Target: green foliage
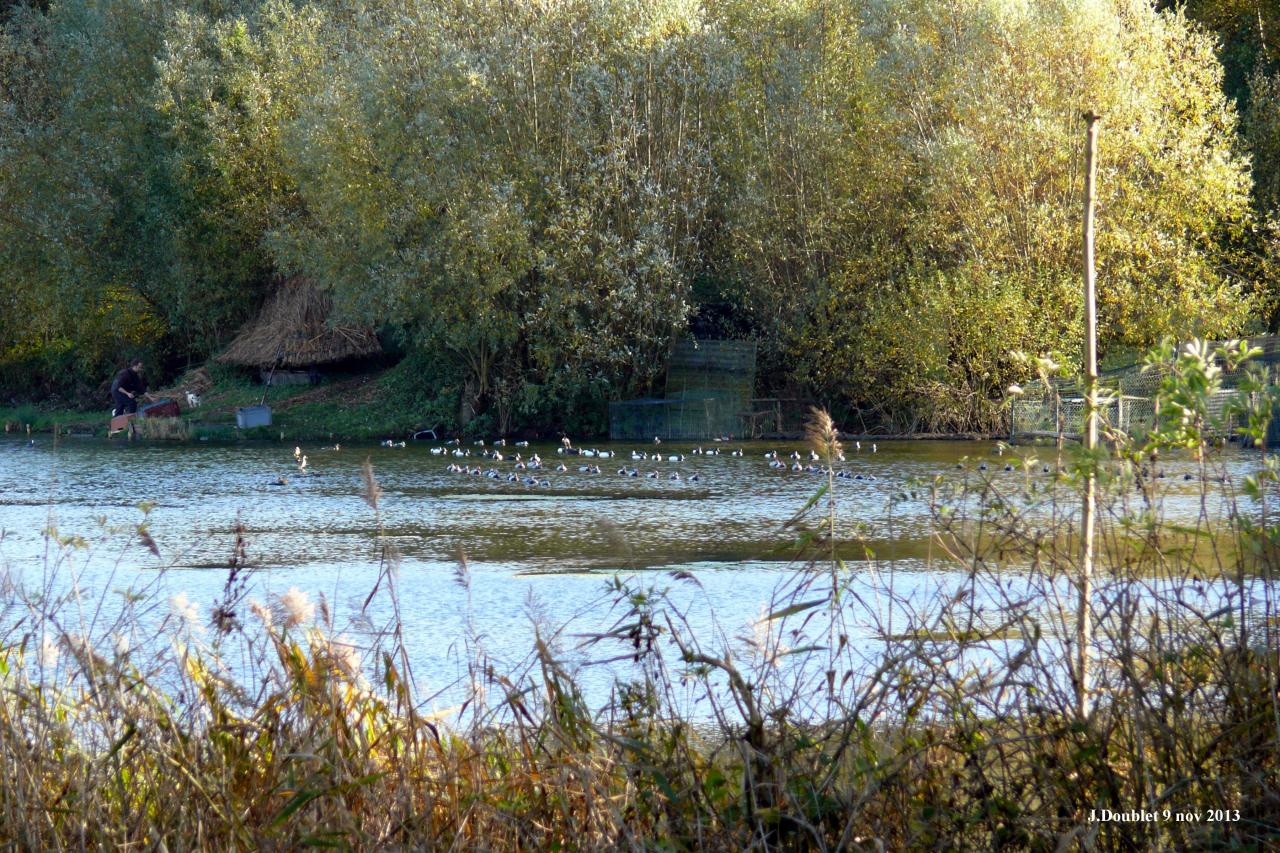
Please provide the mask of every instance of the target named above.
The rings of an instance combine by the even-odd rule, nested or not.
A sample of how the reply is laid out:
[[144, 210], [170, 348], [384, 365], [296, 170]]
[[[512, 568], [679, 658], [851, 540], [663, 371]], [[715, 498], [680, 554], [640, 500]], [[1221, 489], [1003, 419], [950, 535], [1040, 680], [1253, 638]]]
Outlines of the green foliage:
[[[832, 397], [889, 406], [904, 423], [922, 422], [943, 428], [993, 428], [997, 410], [984, 404], [1010, 377], [1006, 352], [1059, 340], [1080, 340], [1079, 234], [1084, 106], [1103, 113], [1100, 148], [1098, 241], [1101, 346], [1146, 347], [1165, 334], [1223, 336], [1241, 327], [1256, 309], [1244, 284], [1229, 272], [1224, 242], [1249, 224], [1247, 164], [1231, 149], [1236, 122], [1220, 90], [1220, 72], [1209, 42], [1175, 17], [1158, 15], [1141, 2], [1105, 4], [1038, 4], [1022, 7], [976, 5], [959, 18], [937, 6], [903, 4], [897, 11], [898, 29], [871, 18], [860, 31], [877, 59], [867, 83], [875, 90], [873, 126], [859, 136], [884, 149], [873, 175], [894, 173], [898, 186], [872, 181], [888, 197], [864, 205], [865, 217], [850, 224], [851, 240], [871, 241], [874, 251], [848, 252], [790, 344], [805, 374]], [[920, 397], [923, 414], [902, 403]]]
[[1256, 202], [1260, 210], [1273, 212], [1280, 211], [1280, 72], [1269, 75], [1258, 70], [1251, 79], [1252, 97], [1247, 117], [1245, 137], [1253, 158], [1254, 190]]
[[[606, 401], [655, 391], [671, 341], [698, 324], [761, 340], [762, 380], [902, 428], [994, 428], [1010, 351], [1077, 338], [1081, 109], [1103, 112], [1098, 240], [1103, 350], [1142, 349], [1167, 335], [1225, 337], [1255, 325], [1276, 300], [1260, 298], [1278, 256], [1249, 206], [1251, 186], [1214, 41], [1176, 11], [1159, 13], [1142, 0], [1001, 2], [716, 2], [417, 0], [402, 3], [68, 0], [47, 10], [9, 9], [0, 41], [0, 194], [0, 362], [19, 364], [27, 353], [75, 348], [85, 374], [103, 374], [122, 351], [148, 344], [159, 360], [203, 358], [221, 346], [283, 275], [305, 274], [332, 293], [337, 319], [392, 329], [434, 366], [413, 396], [434, 416], [498, 431], [601, 426]], [[1272, 204], [1273, 94], [1260, 76], [1248, 123], [1260, 206]], [[1205, 21], [1243, 21], [1224, 2], [1192, 4]]]

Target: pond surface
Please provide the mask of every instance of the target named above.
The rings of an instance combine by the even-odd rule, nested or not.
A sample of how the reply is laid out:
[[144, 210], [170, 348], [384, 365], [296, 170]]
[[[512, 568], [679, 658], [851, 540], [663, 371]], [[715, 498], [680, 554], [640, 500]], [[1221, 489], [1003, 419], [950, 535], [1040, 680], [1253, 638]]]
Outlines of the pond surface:
[[[717, 445], [720, 456], [694, 455], [694, 444], [661, 445], [662, 455], [685, 455], [683, 461], [632, 460], [632, 451], [653, 454], [654, 446], [601, 443], [614, 457], [557, 456], [555, 444], [502, 448], [505, 454], [542, 455], [538, 486], [506, 481], [514, 461], [493, 462], [473, 445], [467, 458], [433, 454], [430, 442], [401, 448], [301, 446], [308, 465], [300, 472], [290, 444], [149, 444], [95, 439], [6, 438], [0, 442], [0, 567], [26, 587], [63, 588], [74, 573], [93, 618], [106, 625], [123, 590], [147, 587], [158, 602], [180, 591], [206, 612], [222, 590], [238, 527], [244, 531], [250, 575], [249, 596], [265, 600], [292, 587], [326, 598], [340, 623], [359, 611], [380, 573], [379, 525], [401, 556], [396, 580], [407, 646], [419, 678], [444, 690], [458, 681], [464, 629], [470, 624], [491, 660], [515, 666], [532, 646], [534, 620], [584, 633], [608, 627], [619, 614], [606, 584], [616, 575], [679, 588], [694, 627], [718, 625], [730, 636], [758, 617], [792, 570], [783, 523], [821, 486], [821, 474], [770, 469], [764, 453], [773, 449], [790, 467], [792, 451], [808, 452], [801, 444], [751, 442]], [[991, 477], [1023, 478], [1023, 471], [1006, 472], [993, 442], [885, 442], [848, 449], [843, 469], [861, 479], [837, 480], [840, 529], [859, 535], [899, 573], [900, 593], [928, 598], [950, 595], [961, 576], [932, 562], [927, 503], [922, 499], [896, 499], [912, 480], [953, 473], [962, 458], [986, 464]], [[1196, 510], [1195, 482], [1181, 483], [1190, 463], [1166, 463], [1170, 513], [1192, 518]], [[382, 491], [379, 514], [364, 501], [361, 466], [369, 458]], [[65, 568], [44, 531], [86, 538]], [[143, 501], [153, 503], [146, 520], [160, 556], [153, 555], [133, 533]], [[1226, 451], [1232, 477], [1242, 476], [1259, 461], [1251, 451]], [[499, 469], [500, 479], [450, 472], [449, 465]], [[469, 591], [457, 582], [458, 554], [466, 555], [472, 579]], [[669, 571], [689, 571], [697, 585], [674, 583]], [[377, 600], [373, 620], [389, 618], [389, 605]], [[639, 469], [636, 477], [618, 475], [618, 468]], [[601, 473], [578, 472], [579, 466], [595, 464]]]

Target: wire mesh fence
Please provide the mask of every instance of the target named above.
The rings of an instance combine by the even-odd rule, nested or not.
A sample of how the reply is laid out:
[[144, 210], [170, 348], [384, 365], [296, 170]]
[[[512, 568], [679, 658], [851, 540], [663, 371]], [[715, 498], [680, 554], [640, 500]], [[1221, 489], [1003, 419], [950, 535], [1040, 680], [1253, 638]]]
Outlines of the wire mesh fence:
[[[1063, 436], [1075, 440], [1083, 434], [1086, 414], [1083, 386], [1076, 380], [1053, 380], [1047, 386], [1039, 382], [1033, 384], [1010, 403], [1010, 434], [1015, 438]], [[1167, 364], [1146, 366], [1136, 364], [1105, 372], [1099, 376], [1099, 385], [1104, 397], [1099, 412], [1102, 427], [1116, 429], [1136, 437], [1142, 437], [1155, 426], [1158, 414], [1155, 402], [1156, 392], [1171, 370]], [[1249, 343], [1262, 349], [1262, 354], [1249, 363], [1263, 367], [1268, 382], [1275, 384], [1280, 377], [1280, 336], [1250, 339]], [[1224, 370], [1222, 388], [1210, 401], [1207, 413], [1216, 420], [1221, 420], [1227, 401], [1236, 393], [1245, 369]], [[1273, 417], [1268, 445], [1280, 444], [1280, 417]], [[1238, 425], [1233, 418], [1227, 418], [1220, 424], [1223, 437], [1234, 437]]]
[[752, 341], [685, 340], [676, 343], [668, 363], [665, 397], [613, 402], [609, 406], [610, 437], [617, 440], [700, 440], [723, 436], [740, 437], [744, 431], [744, 419], [752, 410], [756, 371], [756, 343]]

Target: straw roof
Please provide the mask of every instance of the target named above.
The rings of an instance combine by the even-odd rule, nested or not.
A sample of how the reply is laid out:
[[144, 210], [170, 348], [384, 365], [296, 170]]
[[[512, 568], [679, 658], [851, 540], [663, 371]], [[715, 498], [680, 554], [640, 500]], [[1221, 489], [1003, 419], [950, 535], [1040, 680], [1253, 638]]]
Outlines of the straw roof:
[[217, 362], [260, 367], [299, 368], [382, 353], [379, 343], [372, 329], [351, 325], [331, 325], [327, 323], [332, 305], [329, 295], [303, 277], [293, 277], [282, 282], [255, 319], [246, 324], [225, 351], [216, 358]]

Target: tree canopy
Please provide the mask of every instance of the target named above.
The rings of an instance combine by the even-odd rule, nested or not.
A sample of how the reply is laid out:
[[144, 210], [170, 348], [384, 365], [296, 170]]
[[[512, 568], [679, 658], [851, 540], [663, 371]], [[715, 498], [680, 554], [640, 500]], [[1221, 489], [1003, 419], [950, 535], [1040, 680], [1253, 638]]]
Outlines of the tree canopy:
[[1102, 112], [1099, 243], [1103, 350], [1117, 356], [1167, 336], [1225, 336], [1264, 327], [1272, 310], [1279, 91], [1264, 61], [1250, 65], [1253, 95], [1241, 122], [1234, 77], [1224, 77], [1224, 42], [1204, 24], [1141, 0], [856, 0], [558, 0], [317, 0], [54, 0], [45, 7], [9, 6], [0, 18], [0, 383], [14, 392], [74, 393], [125, 351], [145, 347], [171, 362], [213, 354], [285, 276], [304, 275], [331, 293], [338, 320], [375, 326], [424, 364], [422, 396], [499, 431], [597, 423], [605, 401], [653, 391], [673, 339], [690, 333], [759, 339], [765, 387], [814, 398], [883, 425], [937, 429], [986, 428], [997, 423], [999, 393], [1015, 373], [1011, 350], [1077, 352], [1080, 328], [1079, 243], [1083, 109]]

